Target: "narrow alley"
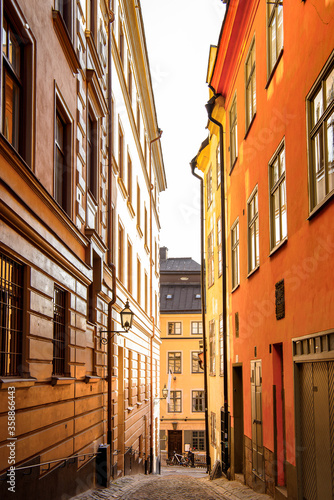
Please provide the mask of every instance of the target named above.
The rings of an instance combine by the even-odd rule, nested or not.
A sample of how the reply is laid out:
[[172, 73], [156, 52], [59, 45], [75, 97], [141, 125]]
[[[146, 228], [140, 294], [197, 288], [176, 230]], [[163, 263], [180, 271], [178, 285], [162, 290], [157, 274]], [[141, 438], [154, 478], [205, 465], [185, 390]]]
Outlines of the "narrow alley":
[[148, 475], [140, 474], [132, 476], [126, 476], [111, 482], [109, 488], [94, 489], [72, 498], [71, 500], [168, 500], [247, 500], [265, 500], [271, 498], [267, 495], [257, 493], [246, 486], [237, 481], [229, 481], [223, 477], [211, 481], [204, 468], [199, 468], [191, 469], [180, 467], [163, 467], [160, 475]]

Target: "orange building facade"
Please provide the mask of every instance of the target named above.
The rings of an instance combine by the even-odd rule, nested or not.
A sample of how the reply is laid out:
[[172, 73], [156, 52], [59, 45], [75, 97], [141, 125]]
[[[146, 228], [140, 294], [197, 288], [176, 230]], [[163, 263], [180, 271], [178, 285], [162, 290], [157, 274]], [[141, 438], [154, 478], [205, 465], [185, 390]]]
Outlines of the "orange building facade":
[[[140, 6], [127, 2], [75, 0], [32, 1], [4, 0], [0, 6], [1, 65], [0, 136], [0, 498], [44, 498], [46, 490], [50, 499], [73, 495], [118, 475], [156, 471], [158, 455], [159, 413], [154, 409], [152, 398], [158, 394], [159, 346], [158, 296], [159, 292], [158, 254], [160, 224], [158, 214], [159, 193], [166, 188], [165, 176], [152, 88]], [[127, 300], [134, 315], [130, 332], [124, 332], [119, 316]]]
[[[332, 264], [334, 249], [333, 230], [334, 162], [334, 61], [333, 2], [274, 2], [241, 0], [228, 2], [214, 64], [209, 65], [208, 81], [211, 91], [212, 116], [223, 125], [226, 214], [225, 220], [227, 305], [228, 371], [228, 394], [230, 417], [229, 454], [231, 476], [242, 474], [246, 484], [278, 498], [301, 499], [331, 498], [334, 484], [334, 409], [333, 405], [334, 343], [334, 293]], [[225, 109], [224, 122], [220, 109], [222, 105]]]

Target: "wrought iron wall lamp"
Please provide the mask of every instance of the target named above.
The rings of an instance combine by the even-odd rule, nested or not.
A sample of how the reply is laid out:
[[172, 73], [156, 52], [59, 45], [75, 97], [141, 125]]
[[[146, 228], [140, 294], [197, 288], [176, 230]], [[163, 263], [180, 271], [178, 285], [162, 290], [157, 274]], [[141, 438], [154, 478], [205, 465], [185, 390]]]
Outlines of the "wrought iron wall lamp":
[[[121, 319], [121, 323], [123, 330], [119, 331], [109, 330], [103, 330], [101, 327], [99, 332], [100, 334], [99, 339], [100, 337], [100, 346], [101, 348], [102, 344], [106, 344], [113, 338], [115, 334], [126, 333], [131, 329], [133, 320], [134, 313], [131, 310], [129, 305], [129, 301], [127, 299], [125, 306], [125, 307], [120, 313]], [[107, 334], [112, 333], [114, 334], [110, 337], [104, 337], [101, 335], [105, 333]]]

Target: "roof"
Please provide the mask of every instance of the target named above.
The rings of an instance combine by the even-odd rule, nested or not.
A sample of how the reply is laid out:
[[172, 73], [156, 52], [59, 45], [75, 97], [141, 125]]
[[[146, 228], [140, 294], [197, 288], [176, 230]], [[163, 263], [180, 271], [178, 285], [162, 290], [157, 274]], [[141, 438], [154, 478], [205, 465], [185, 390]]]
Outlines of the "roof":
[[195, 284], [161, 284], [160, 289], [160, 313], [177, 312], [184, 312], [201, 313], [201, 288], [200, 284]]
[[168, 259], [160, 261], [160, 273], [169, 272], [175, 273], [178, 272], [193, 272], [200, 273], [201, 269], [201, 266], [191, 258], [168, 258]]

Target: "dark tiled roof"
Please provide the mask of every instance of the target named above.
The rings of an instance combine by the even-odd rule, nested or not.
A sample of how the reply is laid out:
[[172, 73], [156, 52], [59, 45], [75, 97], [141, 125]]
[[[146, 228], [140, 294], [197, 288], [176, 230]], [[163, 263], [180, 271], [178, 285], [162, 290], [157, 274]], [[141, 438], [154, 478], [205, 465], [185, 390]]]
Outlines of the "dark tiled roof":
[[[201, 288], [200, 284], [175, 285], [169, 284], [162, 284], [160, 287], [160, 309], [161, 313], [172, 312], [201, 312]], [[195, 298], [197, 294], [200, 298]], [[171, 296], [171, 298], [167, 298], [167, 296]]]
[[160, 273], [167, 272], [200, 272], [201, 266], [191, 258], [168, 258], [168, 259], [160, 261]]

